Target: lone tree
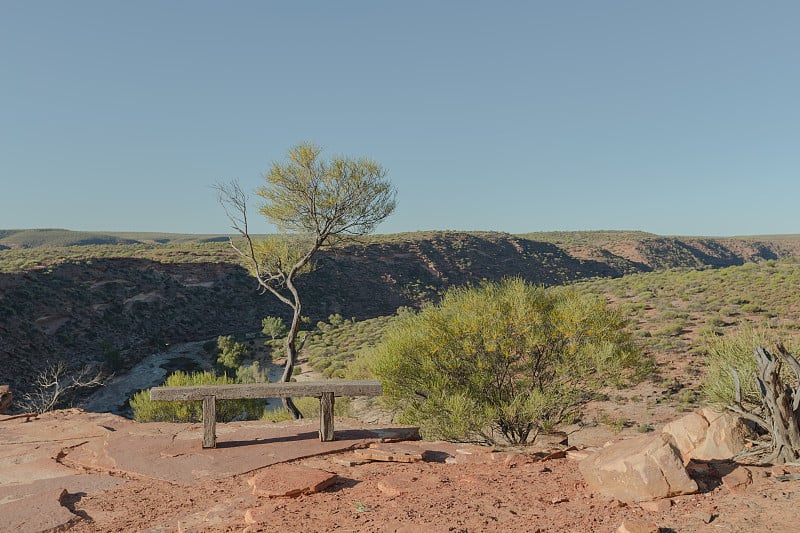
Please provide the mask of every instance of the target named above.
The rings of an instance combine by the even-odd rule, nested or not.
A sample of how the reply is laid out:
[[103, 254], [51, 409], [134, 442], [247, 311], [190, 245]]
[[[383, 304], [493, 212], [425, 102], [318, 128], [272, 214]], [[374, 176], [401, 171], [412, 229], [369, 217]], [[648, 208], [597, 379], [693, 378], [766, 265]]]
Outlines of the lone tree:
[[[298, 275], [308, 270], [315, 254], [322, 249], [335, 247], [348, 238], [368, 234], [395, 209], [396, 191], [386, 177], [386, 171], [376, 162], [366, 158], [356, 159], [337, 156], [326, 161], [320, 158], [321, 148], [305, 142], [290, 149], [287, 162], [275, 162], [264, 177], [266, 184], [255, 191], [263, 201], [259, 210], [279, 230], [279, 234], [256, 242], [249, 232], [247, 207], [248, 197], [237, 182], [216, 185], [218, 196], [234, 229], [242, 236], [243, 242], [231, 241], [232, 247], [245, 262], [263, 292], [268, 292], [292, 309], [292, 318], [285, 341], [286, 362], [281, 382], [287, 382], [291, 378], [298, 351], [302, 347], [297, 341], [301, 319], [302, 303], [295, 282]], [[288, 397], [283, 404], [295, 418], [302, 418], [302, 414]]]

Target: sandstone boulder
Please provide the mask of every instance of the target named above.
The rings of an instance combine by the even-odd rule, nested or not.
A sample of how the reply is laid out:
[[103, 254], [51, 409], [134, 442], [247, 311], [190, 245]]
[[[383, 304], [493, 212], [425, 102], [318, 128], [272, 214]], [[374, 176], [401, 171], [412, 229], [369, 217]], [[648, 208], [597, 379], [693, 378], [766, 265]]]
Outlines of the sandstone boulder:
[[412, 444], [400, 443], [373, 443], [367, 448], [354, 450], [355, 455], [360, 458], [373, 461], [394, 462], [406, 462], [408, 463], [422, 461], [423, 459], [424, 450], [421, 448]]
[[713, 460], [729, 460], [744, 450], [748, 438], [754, 438], [755, 434], [742, 418], [731, 413], [719, 413], [709, 408], [704, 408], [696, 412], [692, 413], [665, 425], [663, 432], [672, 435], [685, 463], [692, 459], [708, 461]]
[[689, 477], [683, 465], [683, 461], [670, 435], [664, 433], [652, 434], [618, 442], [600, 450], [579, 463], [579, 468], [591, 491], [626, 502], [637, 502], [694, 493], [699, 489], [696, 482]]
[[338, 478], [337, 474], [330, 472], [301, 466], [285, 465], [276, 465], [257, 474], [247, 482], [253, 487], [253, 494], [270, 498], [285, 497], [295, 497], [305, 494], [310, 494], [324, 490], [334, 484]]
[[0, 385], [0, 414], [4, 414], [10, 409], [13, 399], [13, 395], [8, 385]]
[[750, 470], [742, 466], [737, 466], [735, 469], [722, 477], [722, 485], [735, 494], [739, 494], [745, 492], [748, 486], [752, 485], [752, 474]]

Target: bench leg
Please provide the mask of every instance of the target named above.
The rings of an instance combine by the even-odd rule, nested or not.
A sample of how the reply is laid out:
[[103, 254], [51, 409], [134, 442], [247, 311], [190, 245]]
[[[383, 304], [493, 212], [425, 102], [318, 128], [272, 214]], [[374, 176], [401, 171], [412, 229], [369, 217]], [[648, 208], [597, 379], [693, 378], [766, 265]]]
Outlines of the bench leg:
[[320, 401], [320, 440], [324, 442], [335, 440], [334, 435], [334, 403], [335, 401], [333, 392], [327, 392], [321, 394]]
[[204, 429], [203, 438], [203, 448], [216, 448], [216, 436], [215, 432], [216, 426], [216, 400], [215, 396], [205, 396], [203, 399], [203, 425]]

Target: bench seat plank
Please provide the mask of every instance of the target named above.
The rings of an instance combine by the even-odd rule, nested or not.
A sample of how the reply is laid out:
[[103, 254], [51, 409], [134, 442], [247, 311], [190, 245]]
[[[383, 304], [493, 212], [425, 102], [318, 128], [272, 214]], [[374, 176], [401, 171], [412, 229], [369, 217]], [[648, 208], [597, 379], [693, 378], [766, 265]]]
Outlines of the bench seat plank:
[[296, 397], [321, 397], [323, 393], [332, 393], [337, 396], [382, 396], [382, 387], [380, 381], [368, 381], [330, 380], [328, 381], [317, 381], [278, 383], [266, 383], [165, 387], [155, 387], [150, 390], [150, 396], [152, 401], [182, 401], [201, 400], [205, 397], [214, 396], [217, 400]]

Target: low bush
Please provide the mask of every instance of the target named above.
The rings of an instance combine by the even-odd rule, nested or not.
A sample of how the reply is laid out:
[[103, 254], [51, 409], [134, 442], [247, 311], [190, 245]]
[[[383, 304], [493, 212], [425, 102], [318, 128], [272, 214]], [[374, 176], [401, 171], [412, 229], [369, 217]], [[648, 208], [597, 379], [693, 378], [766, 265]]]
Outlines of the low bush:
[[425, 308], [417, 314], [407, 313], [398, 318], [376, 351], [372, 369], [383, 381], [385, 402], [401, 414], [400, 421], [419, 425], [426, 437], [472, 442], [525, 444], [542, 432], [567, 419], [599, 388], [651, 371], [650, 361], [642, 358], [626, 328], [626, 320], [599, 298], [580, 295], [569, 289], [546, 289], [534, 286], [520, 279], [510, 279], [498, 284], [487, 283], [477, 288], [461, 288], [448, 291], [439, 305]]
[[250, 352], [246, 344], [234, 341], [233, 336], [220, 336], [218, 339], [218, 346], [219, 352], [217, 360], [218, 365], [226, 369], [235, 371], [241, 364], [243, 359], [247, 357]]
[[774, 334], [762, 329], [758, 329], [748, 324], [744, 324], [735, 332], [721, 336], [704, 336], [704, 348], [707, 355], [707, 369], [702, 391], [705, 400], [722, 408], [736, 402], [736, 393], [733, 375], [731, 369], [737, 373], [740, 379], [741, 402], [750, 408], [758, 408], [761, 404], [761, 396], [757, 381], [756, 361], [753, 355], [756, 346], [772, 346], [778, 342]]
[[[202, 401], [164, 402], [150, 401], [150, 394], [148, 389], [136, 393], [129, 403], [134, 413], [134, 419], [139, 422], [202, 422]], [[255, 420], [260, 419], [264, 411], [264, 400], [219, 400], [217, 404], [216, 413], [218, 422], [227, 422], [235, 420]], [[167, 378], [163, 386], [187, 386], [229, 384], [238, 383], [236, 379], [224, 375], [218, 376], [211, 372], [186, 373], [178, 370]]]
[[[301, 398], [293, 398], [294, 404], [298, 408], [305, 418], [315, 418], [319, 417], [319, 400], [315, 398], [307, 397]], [[278, 422], [292, 420], [292, 415], [285, 408], [279, 407], [278, 408], [265, 410], [261, 419], [273, 422]], [[347, 397], [336, 397], [334, 405], [334, 415], [342, 417], [350, 416], [350, 407], [351, 399]]]

